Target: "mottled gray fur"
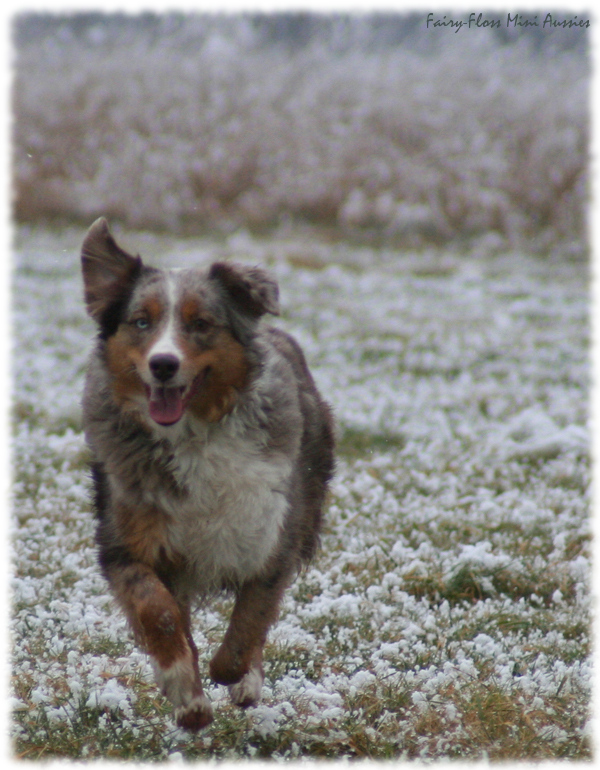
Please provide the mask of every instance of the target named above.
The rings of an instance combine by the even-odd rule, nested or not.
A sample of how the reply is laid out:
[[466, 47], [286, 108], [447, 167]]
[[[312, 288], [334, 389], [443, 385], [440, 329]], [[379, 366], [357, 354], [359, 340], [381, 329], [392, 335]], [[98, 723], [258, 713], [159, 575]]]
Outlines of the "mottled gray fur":
[[[262, 269], [217, 262], [208, 269], [167, 273], [144, 267], [139, 257], [132, 257], [115, 244], [104, 220], [98, 220], [91, 228], [81, 250], [88, 310], [99, 326], [99, 338], [89, 363], [83, 401], [85, 437], [92, 451], [100, 564], [140, 643], [149, 651], [160, 687], [176, 706], [178, 722], [189, 730], [199, 729], [210, 721], [213, 713], [200, 685], [196, 651], [189, 624], [190, 603], [222, 587], [235, 592], [237, 600], [225, 641], [211, 662], [212, 678], [230, 686], [233, 700], [243, 706], [257, 702], [262, 684], [262, 650], [269, 625], [274, 622], [283, 590], [303, 564], [314, 555], [319, 536], [325, 494], [333, 469], [333, 431], [330, 411], [318, 393], [299, 346], [288, 334], [261, 321], [261, 315], [277, 312], [277, 285]], [[249, 375], [232, 408], [217, 421], [205, 421], [186, 411], [176, 425], [159, 425], [150, 419], [142, 396], [125, 410], [115, 398], [115, 375], [106, 364], [109, 341], [129, 319], [133, 306], [151, 292], [164, 304], [184, 291], [195, 291], [210, 318], [242, 345]], [[210, 347], [212, 337], [207, 333], [200, 342], [190, 334], [186, 346]], [[173, 618], [171, 637], [153, 617]], [[148, 382], [149, 373], [141, 368], [138, 377]]]

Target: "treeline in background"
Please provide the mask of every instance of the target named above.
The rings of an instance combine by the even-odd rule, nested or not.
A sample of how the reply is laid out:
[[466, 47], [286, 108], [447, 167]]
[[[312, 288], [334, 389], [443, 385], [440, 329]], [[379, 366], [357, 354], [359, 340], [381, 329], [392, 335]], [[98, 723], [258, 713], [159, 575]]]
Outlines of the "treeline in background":
[[20, 222], [89, 222], [101, 213], [128, 226], [186, 234], [229, 233], [241, 227], [255, 233], [308, 224], [334, 237], [374, 238], [413, 248], [428, 244], [485, 242], [500, 248], [521, 248], [531, 252], [585, 253], [587, 242], [589, 91], [588, 29], [426, 30], [424, 14], [315, 15], [311, 14], [86, 14], [54, 15], [29, 12], [14, 19], [13, 136], [14, 217]]

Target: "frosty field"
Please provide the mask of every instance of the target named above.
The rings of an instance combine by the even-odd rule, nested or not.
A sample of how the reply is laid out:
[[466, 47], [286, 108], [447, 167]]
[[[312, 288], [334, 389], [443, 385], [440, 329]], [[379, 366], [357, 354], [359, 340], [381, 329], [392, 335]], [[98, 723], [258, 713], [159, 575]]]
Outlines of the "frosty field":
[[59, 15], [24, 13], [14, 19], [13, 137], [14, 211], [20, 221], [31, 222], [42, 216], [75, 217], [90, 222], [101, 212], [135, 227], [197, 234], [243, 228], [261, 232], [289, 219], [332, 227], [354, 237], [368, 232], [382, 234], [405, 247], [479, 237], [490, 231], [510, 249], [581, 253], [589, 193], [589, 97], [591, 64], [586, 53], [585, 29], [574, 48], [576, 30], [525, 30], [521, 40], [508, 45], [491, 28], [463, 37], [448, 29], [438, 35], [425, 27], [425, 15], [381, 14], [144, 14], [142, 18], [123, 14]]
[[[244, 712], [228, 704], [226, 688], [205, 683], [216, 710], [215, 724], [194, 738], [175, 728], [169, 704], [157, 692], [146, 656], [135, 648], [96, 568], [85, 449], [79, 423], [79, 404], [85, 361], [95, 330], [84, 312], [78, 260], [82, 229], [49, 230], [21, 227], [16, 233], [13, 280], [12, 726], [13, 752], [18, 758], [341, 758], [585, 759], [590, 757], [590, 566], [588, 408], [589, 287], [586, 263], [485, 250], [465, 254], [437, 251], [412, 253], [285, 237], [257, 239], [239, 234], [217, 241], [118, 232], [121, 242], [156, 265], [182, 265], [230, 257], [268, 266], [280, 282], [282, 317], [276, 321], [300, 341], [323, 393], [335, 409], [339, 436], [338, 462], [320, 554], [286, 595], [281, 619], [268, 638], [263, 703]], [[230, 601], [224, 597], [196, 612], [195, 633], [204, 672], [224, 631]]]

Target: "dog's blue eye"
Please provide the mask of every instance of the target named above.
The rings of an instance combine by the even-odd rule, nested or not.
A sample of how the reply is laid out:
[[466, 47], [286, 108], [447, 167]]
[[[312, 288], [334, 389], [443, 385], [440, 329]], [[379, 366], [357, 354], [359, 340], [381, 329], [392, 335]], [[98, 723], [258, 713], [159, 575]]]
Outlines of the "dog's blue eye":
[[150, 325], [149, 321], [145, 318], [140, 318], [136, 319], [135, 324], [136, 328], [141, 329], [147, 329]]

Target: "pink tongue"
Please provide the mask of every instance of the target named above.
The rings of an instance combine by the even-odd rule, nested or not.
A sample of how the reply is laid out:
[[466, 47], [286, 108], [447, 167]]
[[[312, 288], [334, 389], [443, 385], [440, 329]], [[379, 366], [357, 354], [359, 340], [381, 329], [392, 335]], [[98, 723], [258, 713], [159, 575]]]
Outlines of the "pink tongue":
[[154, 421], [162, 425], [167, 425], [175, 423], [181, 418], [183, 411], [183, 404], [181, 396], [181, 388], [175, 387], [156, 387], [152, 389], [149, 404], [149, 409], [150, 415]]

